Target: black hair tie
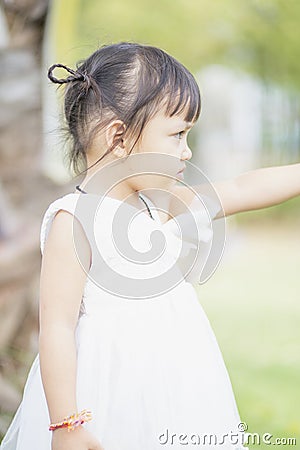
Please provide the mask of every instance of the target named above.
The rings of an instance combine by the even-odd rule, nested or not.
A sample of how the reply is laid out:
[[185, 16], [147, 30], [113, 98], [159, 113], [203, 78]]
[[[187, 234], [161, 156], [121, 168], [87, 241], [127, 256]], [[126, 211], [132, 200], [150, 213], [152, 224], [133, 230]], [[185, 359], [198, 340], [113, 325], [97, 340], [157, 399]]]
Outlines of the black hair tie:
[[[62, 64], [54, 64], [49, 68], [48, 73], [48, 78], [54, 83], [62, 84], [72, 82], [78, 81], [82, 81], [87, 83], [88, 88], [91, 84], [90, 78], [88, 74], [76, 71]], [[54, 69], [56, 68], [62, 68], [66, 70], [67, 72], [71, 74], [71, 75], [65, 78], [59, 78], [61, 79], [56, 78], [53, 74]]]

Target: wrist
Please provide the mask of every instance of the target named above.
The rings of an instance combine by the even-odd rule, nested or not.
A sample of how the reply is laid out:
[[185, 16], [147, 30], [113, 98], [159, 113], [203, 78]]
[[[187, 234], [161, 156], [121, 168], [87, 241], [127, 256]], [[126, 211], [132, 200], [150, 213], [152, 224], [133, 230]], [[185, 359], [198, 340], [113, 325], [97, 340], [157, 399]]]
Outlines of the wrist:
[[80, 426], [84, 423], [90, 421], [92, 418], [91, 411], [85, 409], [78, 413], [77, 412], [69, 416], [63, 418], [63, 420], [55, 423], [51, 423], [49, 426], [49, 431], [54, 431], [58, 429], [66, 429], [68, 432]]

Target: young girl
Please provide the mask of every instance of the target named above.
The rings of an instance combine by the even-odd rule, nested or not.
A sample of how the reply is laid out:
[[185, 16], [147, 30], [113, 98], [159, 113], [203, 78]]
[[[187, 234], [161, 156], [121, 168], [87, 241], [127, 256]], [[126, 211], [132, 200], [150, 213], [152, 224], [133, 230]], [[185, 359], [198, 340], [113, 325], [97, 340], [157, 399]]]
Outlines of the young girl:
[[[200, 95], [196, 81], [186, 68], [162, 50], [130, 42], [101, 47], [74, 70], [61, 66], [70, 73], [60, 80], [54, 76], [56, 65], [49, 68], [49, 79], [55, 83], [67, 84], [65, 95], [65, 116], [73, 142], [70, 161], [77, 174], [84, 168], [85, 178], [72, 192], [52, 202], [44, 214], [41, 229], [40, 327], [39, 352], [31, 367], [20, 406], [2, 442], [1, 450], [144, 450], [194, 448], [243, 450], [243, 429], [226, 369], [219, 348], [191, 281], [189, 255], [195, 245], [194, 223], [197, 227], [196, 239], [201, 260], [202, 249], [210, 257], [205, 246], [213, 241], [209, 220], [273, 205], [300, 194], [300, 164], [249, 171], [232, 180], [216, 183], [212, 189], [207, 182], [192, 187], [177, 182], [183, 179], [182, 170], [192, 155], [186, 136], [200, 114]], [[218, 243], [214, 262], [220, 257], [224, 241], [221, 227], [217, 229]], [[182, 224], [183, 233], [175, 227]]]

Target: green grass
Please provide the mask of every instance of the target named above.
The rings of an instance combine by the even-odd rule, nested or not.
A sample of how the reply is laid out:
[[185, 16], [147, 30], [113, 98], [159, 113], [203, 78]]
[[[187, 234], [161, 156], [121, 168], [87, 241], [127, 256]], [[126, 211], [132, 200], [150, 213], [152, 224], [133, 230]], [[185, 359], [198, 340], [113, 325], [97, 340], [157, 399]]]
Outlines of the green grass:
[[[207, 283], [197, 287], [199, 299], [207, 314], [218, 340], [231, 379], [242, 421], [248, 423], [248, 431], [262, 434], [267, 432], [276, 437], [297, 437], [297, 446], [284, 445], [285, 448], [298, 448], [300, 444], [299, 384], [300, 374], [300, 230], [299, 224], [257, 224], [250, 227], [236, 226], [235, 219], [228, 219], [227, 224], [227, 244], [223, 259], [217, 270]], [[260, 445], [252, 445], [251, 449], [271, 448], [262, 442]]]

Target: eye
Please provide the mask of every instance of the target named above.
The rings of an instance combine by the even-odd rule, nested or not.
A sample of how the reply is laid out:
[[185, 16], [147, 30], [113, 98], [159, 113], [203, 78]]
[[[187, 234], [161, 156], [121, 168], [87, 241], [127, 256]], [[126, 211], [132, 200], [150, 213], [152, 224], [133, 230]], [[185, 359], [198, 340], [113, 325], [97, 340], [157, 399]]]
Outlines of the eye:
[[176, 133], [175, 137], [178, 139], [182, 139], [185, 133], [185, 130], [184, 130], [182, 131], [181, 131], [177, 133]]

